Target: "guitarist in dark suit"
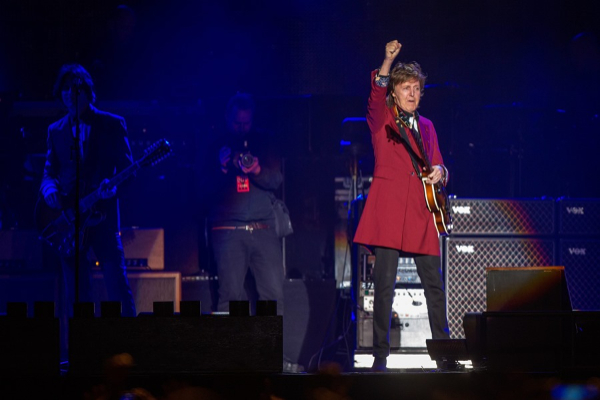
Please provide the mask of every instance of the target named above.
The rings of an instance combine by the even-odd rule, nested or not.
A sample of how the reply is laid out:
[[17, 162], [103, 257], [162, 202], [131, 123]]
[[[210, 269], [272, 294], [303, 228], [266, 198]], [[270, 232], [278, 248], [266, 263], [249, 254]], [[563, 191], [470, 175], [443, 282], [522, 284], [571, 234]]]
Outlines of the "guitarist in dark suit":
[[[48, 211], [73, 209], [76, 183], [76, 152], [79, 147], [80, 163], [80, 189], [81, 197], [102, 185], [106, 185], [107, 179], [131, 164], [132, 160], [125, 122], [122, 117], [98, 110], [93, 105], [95, 98], [93, 82], [88, 72], [81, 65], [70, 64], [62, 66], [54, 87], [54, 95], [61, 99], [68, 111], [67, 115], [48, 126], [47, 155], [40, 191]], [[125, 268], [123, 247], [119, 233], [120, 229], [118, 200], [116, 196], [116, 187], [104, 187], [100, 190], [102, 200], [98, 201], [94, 211], [103, 218], [96, 226], [86, 227], [84, 214], [81, 223], [85, 228], [79, 265], [79, 301], [91, 301], [91, 273], [87, 253], [92, 248], [103, 271], [109, 300], [121, 302], [123, 316], [136, 316], [136, 311]], [[74, 257], [62, 257], [62, 273], [59, 311], [62, 316], [72, 315], [74, 296]], [[76, 146], [76, 136], [80, 137], [80, 145]]]
[[[400, 43], [395, 40], [386, 44], [384, 61], [379, 69], [371, 73], [371, 91], [368, 103], [367, 120], [370, 128], [375, 157], [374, 179], [353, 242], [367, 246], [375, 252], [374, 280], [373, 351], [374, 358], [373, 371], [385, 371], [390, 348], [389, 340], [390, 322], [399, 256], [413, 257], [423, 286], [428, 310], [430, 328], [434, 339], [449, 339], [445, 297], [442, 279], [438, 233], [442, 234], [437, 227], [432, 213], [428, 209], [424, 188], [428, 185], [446, 184], [448, 176], [438, 145], [436, 132], [431, 121], [418, 115], [417, 111], [424, 87], [425, 76], [417, 63], [397, 63], [392, 70], [392, 65], [401, 48]], [[440, 368], [451, 368], [453, 365], [439, 365]]]

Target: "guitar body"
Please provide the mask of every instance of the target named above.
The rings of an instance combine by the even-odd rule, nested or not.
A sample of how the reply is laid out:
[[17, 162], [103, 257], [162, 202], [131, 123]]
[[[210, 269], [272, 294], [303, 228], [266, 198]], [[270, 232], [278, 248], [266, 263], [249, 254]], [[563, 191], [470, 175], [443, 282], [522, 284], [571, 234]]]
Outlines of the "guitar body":
[[[75, 255], [75, 204], [74, 199], [67, 197], [61, 198], [61, 204], [69, 206], [59, 210], [49, 207], [44, 199], [40, 197], [37, 202], [35, 212], [35, 224], [40, 235], [39, 239], [47, 243], [58, 255], [69, 258]], [[144, 151], [144, 156], [137, 161], [102, 184], [106, 190], [117, 186], [131, 176], [140, 168], [151, 165], [155, 165], [170, 155], [172, 151], [169, 142], [164, 139], [160, 139]], [[94, 204], [102, 198], [101, 187], [79, 200], [80, 219], [79, 240], [80, 247], [82, 245], [86, 228], [97, 225], [105, 219], [104, 215], [93, 210]]]
[[438, 234], [441, 236], [448, 236], [452, 228], [452, 218], [449, 209], [449, 204], [447, 195], [444, 186], [439, 182], [435, 184], [429, 184], [425, 182], [426, 178], [422, 178], [426, 203], [428, 209], [432, 214]]
[[[75, 255], [75, 212], [73, 208], [66, 208], [61, 210], [50, 208], [41, 196], [36, 203], [35, 212], [35, 225], [40, 235], [39, 238], [48, 244], [52, 250], [62, 257], [69, 258]], [[104, 215], [91, 209], [81, 214], [80, 222], [79, 239], [80, 248], [83, 243], [84, 236], [86, 228], [97, 225], [104, 220]], [[63, 204], [69, 204], [63, 200]]]
[[405, 131], [411, 129], [407, 116], [396, 107], [396, 123], [400, 133], [390, 130], [390, 134], [394, 137], [401, 139], [408, 152], [416, 172], [421, 176], [427, 208], [432, 214], [437, 231], [439, 236], [448, 236], [452, 228], [452, 218], [450, 212], [448, 198], [445, 188], [441, 182], [434, 184], [425, 183], [427, 175], [433, 170], [430, 160], [422, 146], [415, 152]]

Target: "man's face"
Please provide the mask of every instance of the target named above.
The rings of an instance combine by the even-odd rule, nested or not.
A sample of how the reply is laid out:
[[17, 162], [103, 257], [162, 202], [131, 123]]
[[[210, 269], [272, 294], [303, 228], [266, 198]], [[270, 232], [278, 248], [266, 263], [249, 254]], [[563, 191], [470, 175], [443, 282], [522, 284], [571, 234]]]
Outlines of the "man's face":
[[420, 101], [421, 95], [421, 90], [419, 81], [416, 79], [404, 82], [403, 82], [396, 85], [394, 89], [393, 94], [395, 104], [399, 106], [404, 111], [413, 114], [417, 109]]
[[[74, 78], [66, 78], [61, 89], [61, 97], [63, 102], [67, 108], [70, 115], [75, 116], [77, 108], [79, 113], [83, 112], [89, 105], [90, 100], [87, 94], [80, 85], [78, 94], [77, 86]], [[78, 107], [76, 105], [78, 102]]]
[[235, 108], [231, 113], [227, 121], [227, 127], [230, 132], [234, 133], [239, 136], [243, 136], [249, 133], [252, 127], [253, 117], [251, 110], [243, 110]]

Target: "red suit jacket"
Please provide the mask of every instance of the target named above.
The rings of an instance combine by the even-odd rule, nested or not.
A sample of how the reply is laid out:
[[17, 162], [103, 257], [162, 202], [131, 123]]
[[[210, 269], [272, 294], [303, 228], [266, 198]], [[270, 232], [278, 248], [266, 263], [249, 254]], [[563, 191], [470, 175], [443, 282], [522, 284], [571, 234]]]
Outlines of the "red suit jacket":
[[[415, 171], [408, 153], [400, 138], [393, 109], [386, 106], [386, 96], [387, 88], [376, 86], [374, 78], [377, 71], [371, 73], [371, 91], [368, 103], [367, 121], [370, 128], [375, 157], [374, 177], [364, 209], [354, 239], [355, 243], [371, 246], [391, 248], [411, 253], [433, 255], [440, 255], [438, 236], [433, 216], [427, 209], [422, 183]], [[432, 165], [444, 165], [438, 144], [437, 135], [432, 122], [424, 117], [419, 118], [419, 128], [424, 146]], [[419, 154], [409, 129], [404, 128], [413, 148]]]

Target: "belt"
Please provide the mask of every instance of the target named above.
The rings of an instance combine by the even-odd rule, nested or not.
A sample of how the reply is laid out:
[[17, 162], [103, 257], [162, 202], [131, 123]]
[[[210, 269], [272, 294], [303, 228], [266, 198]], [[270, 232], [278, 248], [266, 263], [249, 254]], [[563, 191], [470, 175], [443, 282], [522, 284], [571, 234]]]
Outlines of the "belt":
[[270, 227], [269, 225], [261, 223], [257, 223], [256, 222], [245, 225], [231, 226], [216, 226], [212, 227], [212, 230], [244, 230], [252, 232], [253, 230], [264, 229], [269, 229]]

